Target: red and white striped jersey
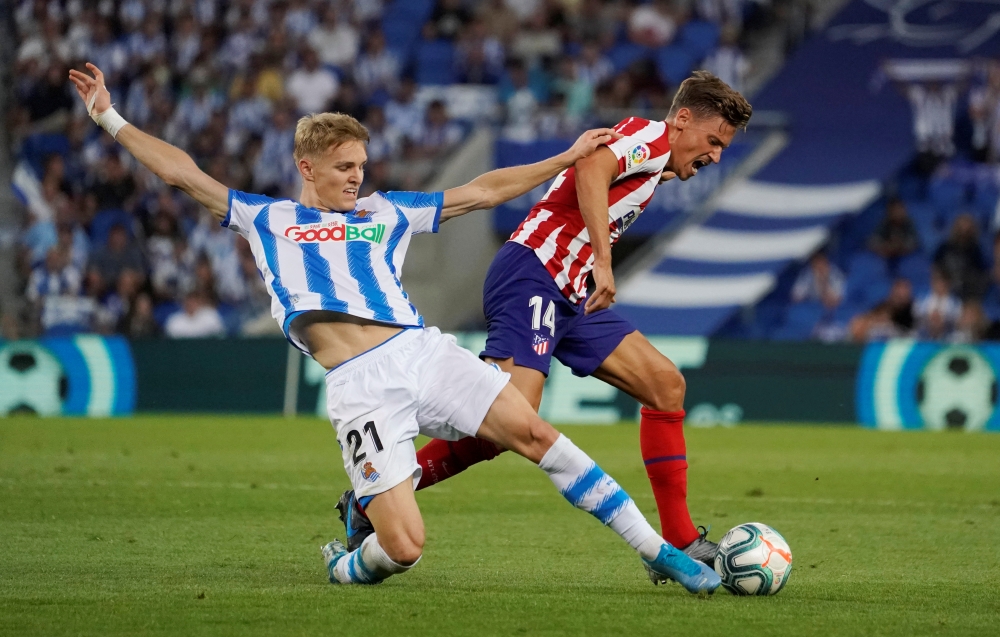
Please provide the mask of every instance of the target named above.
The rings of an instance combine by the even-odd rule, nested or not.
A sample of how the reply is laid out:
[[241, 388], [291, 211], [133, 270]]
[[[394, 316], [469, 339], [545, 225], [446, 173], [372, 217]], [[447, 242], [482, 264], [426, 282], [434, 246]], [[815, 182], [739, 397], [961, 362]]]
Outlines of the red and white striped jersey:
[[[564, 295], [574, 304], [586, 297], [587, 277], [593, 268], [593, 255], [589, 234], [582, 216], [577, 198], [575, 168], [570, 167], [557, 176], [547, 193], [532, 209], [527, 217], [509, 239], [532, 249], [544, 265]], [[618, 124], [616, 130], [624, 137], [608, 145], [618, 159], [619, 171], [609, 190], [609, 217], [610, 237], [612, 246], [649, 203], [670, 155], [667, 123], [632, 117]]]

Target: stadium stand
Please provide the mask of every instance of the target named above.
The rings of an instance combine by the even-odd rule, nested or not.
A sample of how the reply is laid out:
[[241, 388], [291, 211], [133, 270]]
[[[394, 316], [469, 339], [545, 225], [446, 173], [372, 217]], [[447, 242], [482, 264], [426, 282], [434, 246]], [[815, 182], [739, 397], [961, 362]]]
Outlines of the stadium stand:
[[[755, 108], [779, 110], [789, 116], [788, 145], [749, 179], [727, 184], [707, 218], [689, 218], [686, 228], [663, 239], [653, 260], [647, 259], [619, 285], [619, 308], [647, 333], [722, 335], [747, 338], [857, 340], [903, 335], [968, 339], [970, 330], [982, 336], [1000, 315], [996, 284], [991, 280], [997, 199], [997, 172], [982, 141], [977, 152], [976, 125], [992, 131], [1000, 78], [995, 63], [981, 56], [997, 55], [998, 39], [988, 39], [970, 50], [942, 35], [939, 45], [915, 47], [906, 41], [863, 37], [863, 26], [886, 16], [865, 2], [852, 2], [819, 37], [807, 41], [754, 101]], [[808, 258], [821, 249], [829, 251], [833, 269], [847, 273], [843, 293], [830, 303], [791, 299], [795, 281], [809, 276]], [[943, 307], [961, 302], [961, 313], [976, 324], [973, 330], [953, 317], [946, 332], [930, 333], [911, 313], [931, 303], [932, 271], [944, 271], [953, 296], [935, 303]], [[916, 234], [907, 254], [875, 254], [883, 243], [872, 239], [874, 232], [899, 236], [899, 232]], [[903, 230], [880, 226], [889, 206], [903, 210]], [[904, 296], [904, 287], [911, 298], [893, 319], [883, 311]], [[858, 112], [882, 112], [880, 118], [856, 118]]]
[[[757, 5], [741, 2], [549, 2], [393, 0], [136, 0], [99, 2], [22, 0], [5, 5], [15, 38], [13, 98], [6, 122], [16, 160], [12, 186], [24, 209], [19, 276], [23, 303], [4, 312], [6, 336], [93, 331], [143, 335], [168, 333], [171, 316], [204, 327], [205, 334], [265, 334], [277, 331], [267, 316], [267, 298], [242, 239], [212, 227], [203, 211], [144, 171], [87, 120], [65, 78], [66, 70], [90, 59], [105, 71], [114, 100], [127, 119], [187, 150], [205, 170], [232, 187], [275, 195], [296, 195], [297, 173], [289, 158], [296, 116], [318, 109], [341, 110], [362, 119], [373, 132], [366, 190], [420, 187], [476, 125], [492, 121], [524, 143], [571, 138], [588, 125], [603, 123], [606, 109], [665, 108], [671, 91], [697, 63], [713, 53], [724, 27], [738, 33]], [[672, 217], [666, 214], [653, 225], [666, 226]]]

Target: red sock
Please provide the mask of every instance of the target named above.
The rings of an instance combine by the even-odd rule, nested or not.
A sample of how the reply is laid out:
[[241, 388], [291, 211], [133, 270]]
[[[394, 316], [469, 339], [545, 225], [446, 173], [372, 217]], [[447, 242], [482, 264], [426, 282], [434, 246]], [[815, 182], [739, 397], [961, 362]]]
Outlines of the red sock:
[[493, 459], [503, 451], [490, 441], [473, 437], [469, 437], [454, 441], [432, 439], [417, 452], [417, 459], [422, 469], [422, 475], [416, 490], [423, 489], [462, 472], [470, 466], [479, 462]]
[[661, 524], [661, 534], [663, 538], [678, 548], [685, 548], [699, 536], [691, 520], [687, 505], [687, 473], [686, 448], [682, 429], [685, 411], [663, 412], [643, 408], [641, 412], [640, 433], [641, 453], [656, 502]]

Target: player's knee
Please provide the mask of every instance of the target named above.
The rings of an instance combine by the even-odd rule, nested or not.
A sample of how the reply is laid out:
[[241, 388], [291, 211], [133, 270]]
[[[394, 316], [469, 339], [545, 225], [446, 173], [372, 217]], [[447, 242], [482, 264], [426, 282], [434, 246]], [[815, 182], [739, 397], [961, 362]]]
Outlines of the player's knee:
[[528, 444], [535, 451], [539, 458], [553, 445], [560, 435], [558, 431], [550, 424], [541, 418], [536, 416], [528, 422], [527, 432], [529, 440]]
[[670, 366], [654, 370], [651, 376], [652, 384], [652, 392], [647, 407], [659, 411], [676, 411], [683, 409], [684, 399], [686, 391], [686, 382], [682, 373], [676, 367]]

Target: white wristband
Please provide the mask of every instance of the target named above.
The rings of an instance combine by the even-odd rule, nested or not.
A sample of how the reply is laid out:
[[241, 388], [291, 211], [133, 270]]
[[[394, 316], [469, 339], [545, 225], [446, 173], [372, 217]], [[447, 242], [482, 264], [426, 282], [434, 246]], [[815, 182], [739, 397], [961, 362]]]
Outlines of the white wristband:
[[120, 130], [128, 123], [112, 106], [102, 113], [91, 115], [92, 119], [100, 126], [115, 138]]

